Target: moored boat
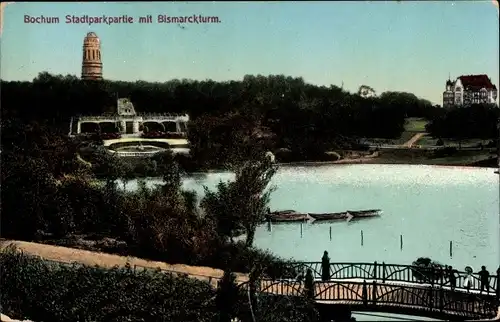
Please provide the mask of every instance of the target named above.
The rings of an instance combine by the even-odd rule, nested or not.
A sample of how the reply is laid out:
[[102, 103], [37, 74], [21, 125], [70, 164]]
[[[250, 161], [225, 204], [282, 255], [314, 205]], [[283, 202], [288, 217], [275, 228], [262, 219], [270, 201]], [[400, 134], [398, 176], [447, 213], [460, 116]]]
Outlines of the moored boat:
[[304, 214], [296, 214], [298, 215], [290, 216], [268, 216], [267, 220], [274, 223], [285, 222], [304, 222], [309, 220], [311, 218]]
[[299, 213], [293, 210], [284, 210], [282, 211], [277, 211], [269, 213], [266, 217], [267, 220], [271, 222], [303, 222], [309, 220], [310, 218], [307, 214], [301, 213]]
[[348, 215], [347, 212], [339, 212], [337, 213], [309, 213], [308, 215], [314, 219], [315, 221], [328, 220], [346, 220]]
[[286, 210], [271, 212], [266, 216], [266, 220], [270, 222], [303, 222], [312, 219], [315, 221], [324, 221], [347, 220], [348, 222], [355, 219], [368, 218], [376, 217], [380, 215], [381, 211], [380, 209], [370, 209], [368, 210], [358, 210], [354, 211], [350, 210], [342, 212], [328, 213], [300, 213], [293, 210]]
[[375, 217], [380, 215], [381, 211], [380, 209], [372, 209], [368, 210], [363, 210], [353, 211], [349, 210], [344, 212], [330, 213], [309, 213], [308, 215], [316, 221], [322, 221], [345, 220], [349, 221], [353, 219], [364, 218]]
[[270, 213], [270, 215], [288, 215], [297, 214], [299, 213], [294, 210], [282, 210], [278, 211], [275, 211]]
[[288, 214], [271, 214], [266, 217], [267, 221], [274, 222], [302, 222], [306, 221], [310, 219], [307, 215], [307, 214], [294, 213], [290, 213]]
[[371, 217], [378, 216], [380, 215], [381, 211], [380, 209], [370, 209], [372, 210], [367, 210], [353, 211], [349, 210], [346, 212], [353, 216], [353, 218]]

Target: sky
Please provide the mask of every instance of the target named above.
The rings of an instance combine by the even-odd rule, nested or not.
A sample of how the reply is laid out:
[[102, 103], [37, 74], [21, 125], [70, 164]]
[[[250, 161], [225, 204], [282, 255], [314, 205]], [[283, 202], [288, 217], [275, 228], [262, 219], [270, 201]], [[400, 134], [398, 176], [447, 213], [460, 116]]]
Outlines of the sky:
[[[212, 79], [216, 81], [241, 80], [245, 74], [258, 75], [283, 74], [287, 76], [303, 77], [306, 82], [319, 85], [344, 85], [344, 89], [354, 92], [362, 85], [372, 86], [378, 94], [387, 91], [407, 91], [438, 104], [442, 104], [442, 93], [449, 75], [453, 78], [470, 74], [487, 74], [499, 88], [499, 22], [498, 9], [489, 1], [356, 1], [250, 2], [85, 2], [52, 2], [12, 3], [4, 8], [2, 23], [0, 73], [2, 80], [31, 80], [44, 70], [54, 74], [71, 74], [80, 77], [83, 39], [90, 30], [100, 37], [104, 79], [134, 81], [138, 80], [163, 82], [173, 79]], [[65, 15], [114, 16], [128, 15], [134, 19], [134, 24], [65, 24]], [[157, 24], [157, 15], [180, 16], [198, 15], [218, 17], [220, 23]], [[32, 24], [23, 22], [25, 15], [34, 16], [59, 17], [60, 22], [55, 24]], [[153, 24], [138, 24], [138, 17], [152, 15]]]

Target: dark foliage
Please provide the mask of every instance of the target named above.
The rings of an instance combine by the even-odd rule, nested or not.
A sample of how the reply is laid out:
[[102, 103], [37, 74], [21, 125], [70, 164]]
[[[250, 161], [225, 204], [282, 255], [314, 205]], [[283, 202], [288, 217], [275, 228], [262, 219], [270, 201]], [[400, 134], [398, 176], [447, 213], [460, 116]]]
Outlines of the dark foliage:
[[158, 271], [136, 271], [130, 267], [110, 269], [96, 268], [85, 266], [61, 266], [23, 255], [11, 249], [0, 253], [0, 276], [2, 313], [19, 318], [28, 318], [39, 322], [94, 321], [212, 321], [216, 315], [213, 298], [216, 294], [209, 284], [192, 279], [175, 277]]
[[2, 82], [2, 115], [4, 119], [20, 118], [25, 122], [42, 119], [64, 131], [69, 131], [69, 121], [73, 116], [81, 114], [98, 114], [112, 111], [117, 96], [130, 98], [139, 112], [187, 112], [193, 120], [188, 131], [193, 157], [199, 167], [211, 167], [233, 161], [252, 159], [259, 156], [261, 151], [287, 148], [292, 150], [303, 159], [315, 158], [326, 150], [352, 143], [348, 138], [364, 137], [397, 138], [404, 131], [404, 117], [432, 117], [436, 109], [430, 102], [417, 98], [414, 94], [399, 92], [386, 92], [377, 97], [362, 97], [363, 92], [351, 94], [336, 86], [320, 87], [305, 83], [301, 78], [286, 77], [281, 75], [263, 76], [245, 76], [243, 80], [220, 83], [209, 81], [174, 80], [162, 83], [104, 81], [100, 82], [85, 82], [73, 76], [56, 76], [43, 72], [31, 82]]
[[445, 267], [441, 264], [437, 262], [433, 261], [429, 258], [421, 257], [412, 263], [412, 271], [413, 275], [417, 280], [425, 282], [431, 282], [437, 281], [444, 276], [445, 272], [444, 269]]
[[[208, 283], [185, 277], [175, 277], [159, 270], [143, 270], [130, 267], [108, 269], [78, 265], [63, 265], [22, 254], [11, 246], [0, 252], [0, 289], [0, 303], [3, 313], [14, 318], [26, 318], [41, 322], [76, 321], [197, 321], [228, 321], [228, 317], [236, 317], [241, 321], [252, 321], [252, 312], [248, 303], [248, 296], [245, 288], [236, 286], [233, 275], [228, 270], [216, 291]], [[320, 321], [313, 303], [302, 298], [269, 296], [264, 293], [258, 295], [258, 300], [253, 308], [253, 315], [259, 321], [288, 322], [311, 322]]]
[[434, 150], [434, 157], [439, 158], [450, 156], [451, 156], [457, 153], [457, 151], [458, 151], [456, 147], [444, 147]]
[[[125, 192], [116, 185], [115, 180], [120, 178], [125, 182], [131, 178], [127, 163], [106, 153], [97, 153], [93, 164], [89, 164], [79, 158], [74, 147], [79, 143], [67, 140], [63, 134], [51, 131], [49, 126], [35, 125], [22, 132], [23, 124], [10, 122], [3, 129], [3, 133], [7, 139], [2, 141], [2, 198], [1, 235], [5, 238], [27, 240], [38, 240], [47, 235], [53, 240], [79, 235], [92, 235], [112, 238], [125, 241], [127, 246], [119, 248], [131, 255], [163, 261], [226, 268], [225, 259], [233, 258], [233, 271], [248, 272], [254, 263], [265, 263], [270, 276], [284, 270], [278, 265], [282, 260], [270, 254], [251, 248], [253, 233], [269, 200], [268, 183], [275, 170], [274, 166], [263, 161], [244, 165], [235, 169], [240, 173], [237, 182], [221, 184], [228, 193], [214, 192], [215, 198], [204, 198], [205, 209], [197, 207], [198, 197], [194, 192], [181, 190], [182, 171], [171, 154], [165, 153], [156, 156], [154, 160], [157, 171], [163, 178], [163, 184], [155, 189], [149, 189], [142, 185], [136, 192]], [[234, 235], [241, 229], [251, 237], [244, 243], [229, 243], [219, 225], [226, 213], [206, 210], [217, 209], [230, 200], [232, 205], [229, 212], [237, 212]], [[97, 181], [93, 175], [97, 172], [104, 175], [104, 181]], [[238, 197], [246, 194], [254, 199], [246, 200]]]
[[442, 111], [437, 115], [427, 124], [426, 129], [433, 137], [440, 138], [454, 138], [460, 140], [471, 138], [483, 139], [485, 140], [498, 138], [498, 124], [500, 116], [500, 109], [495, 104], [473, 104], [471, 106]]

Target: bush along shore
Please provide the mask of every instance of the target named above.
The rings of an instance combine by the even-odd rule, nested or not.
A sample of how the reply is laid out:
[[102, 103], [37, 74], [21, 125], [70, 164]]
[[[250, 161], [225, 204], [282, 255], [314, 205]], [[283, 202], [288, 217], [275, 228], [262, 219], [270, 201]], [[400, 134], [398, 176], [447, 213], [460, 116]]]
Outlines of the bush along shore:
[[96, 321], [214, 321], [228, 322], [234, 319], [241, 321], [251, 321], [252, 315], [260, 321], [319, 321], [317, 313], [309, 300], [300, 298], [293, 300], [261, 296], [252, 308], [247, 292], [235, 283], [234, 276], [230, 271], [226, 271], [217, 289], [212, 288], [208, 283], [185, 277], [176, 277], [158, 270], [136, 270], [130, 267], [108, 269], [78, 265], [62, 265], [26, 255], [10, 247], [0, 251], [0, 277], [2, 312], [11, 317], [20, 319], [27, 318], [39, 322]]
[[[29, 241], [48, 242], [68, 246], [74, 245], [76, 240], [81, 240], [79, 248], [88, 245], [90, 249], [112, 252], [171, 263], [208, 266], [223, 269], [227, 268], [227, 258], [232, 258], [231, 269], [240, 272], [249, 272], [253, 263], [265, 263], [270, 271], [277, 270], [286, 261], [252, 247], [255, 229], [264, 219], [272, 188], [269, 183], [277, 168], [266, 159], [235, 164], [232, 169], [237, 173], [235, 182], [221, 182], [215, 191], [207, 191], [202, 201], [194, 191], [184, 191], [181, 186], [182, 170], [169, 152], [163, 153], [158, 161], [163, 183], [156, 188], [148, 189], [143, 182], [137, 191], [127, 192], [116, 184], [117, 179], [123, 178], [122, 165], [119, 160], [104, 153], [101, 160], [90, 167], [76, 157], [76, 148], [67, 137], [56, 135], [42, 128], [31, 128], [32, 133], [26, 132], [33, 140], [23, 140], [22, 144], [13, 145], [4, 144], [2, 174], [2, 201], [1, 234], [3, 238]], [[104, 183], [97, 183], [95, 173], [108, 174], [104, 178]], [[234, 242], [234, 238], [242, 234], [246, 236], [244, 241]], [[116, 241], [107, 243], [91, 242], [104, 238]]]

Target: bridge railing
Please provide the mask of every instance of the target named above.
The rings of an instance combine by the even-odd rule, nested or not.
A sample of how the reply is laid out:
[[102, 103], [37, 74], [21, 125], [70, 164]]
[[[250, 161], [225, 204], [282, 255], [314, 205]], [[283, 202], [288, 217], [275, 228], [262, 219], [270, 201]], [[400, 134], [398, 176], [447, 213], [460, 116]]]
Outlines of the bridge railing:
[[[386, 284], [378, 281], [338, 281], [315, 282], [312, 294], [314, 300], [332, 304], [360, 305], [367, 308], [372, 308], [376, 306], [396, 306], [406, 309], [439, 313], [447, 315], [457, 315], [466, 317], [491, 318], [497, 316], [498, 304], [494, 296], [485, 294], [471, 293], [431, 286]], [[289, 296], [308, 296], [303, 283], [296, 281], [270, 280], [260, 280], [259, 286], [256, 292], [262, 294]]]
[[123, 152], [111, 151], [110, 149], [110, 152], [120, 157], [149, 157], [161, 152], [161, 150], [155, 151], [134, 152]]
[[320, 286], [315, 288], [315, 299], [334, 302], [357, 302], [365, 306], [397, 305], [401, 307], [406, 307], [418, 310], [430, 310], [450, 314], [456, 314], [471, 317], [491, 318], [497, 315], [498, 305], [495, 297], [484, 294], [476, 294], [454, 291], [440, 287], [385, 284], [374, 281], [370, 283], [365, 282], [330, 282], [320, 283]]
[[82, 122], [105, 121], [109, 120], [112, 121], [119, 121], [125, 119], [133, 119], [137, 120], [148, 119], [162, 119], [176, 121], [188, 121], [190, 116], [186, 114], [164, 113], [150, 113], [131, 115], [121, 115], [110, 113], [111, 114], [93, 115], [77, 115], [74, 117], [77, 121]]
[[[498, 314], [498, 302], [494, 296], [486, 294], [470, 293], [433, 286], [387, 284], [376, 280], [371, 282], [363, 281], [341, 281], [337, 280], [324, 282], [318, 281], [313, 284], [313, 296], [315, 301], [326, 301], [333, 304], [358, 304], [365, 307], [384, 306], [398, 306], [409, 309], [438, 312], [450, 315], [458, 315], [466, 317], [491, 318]], [[256, 283], [240, 282], [238, 286], [242, 292], [253, 291], [258, 294], [265, 294], [283, 296], [306, 296], [305, 283], [298, 281], [289, 281], [270, 279], [259, 279]], [[142, 269], [148, 271], [161, 271], [178, 276], [192, 277], [205, 281], [216, 288], [221, 278], [208, 275], [195, 274], [160, 268], [154, 268], [137, 265], [132, 265], [133, 270]], [[81, 263], [46, 260], [54, 265], [81, 266]]]
[[[299, 262], [297, 263], [292, 263], [292, 271], [304, 276], [307, 269], [311, 269], [315, 279], [321, 279], [326, 276], [328, 280], [349, 279], [359, 279], [388, 281], [435, 285], [452, 287], [448, 270], [437, 268], [428, 268], [419, 266], [381, 263], [366, 263], [361, 262], [357, 263], [330, 263], [328, 275], [323, 276], [322, 262]], [[468, 290], [477, 291], [481, 291], [481, 279], [478, 273], [474, 273], [469, 275], [465, 272], [455, 271], [456, 283], [454, 287], [459, 288], [467, 289], [467, 283], [470, 283]], [[500, 292], [498, 283], [499, 277], [495, 275], [490, 275], [488, 283], [482, 291], [486, 293], [496, 293]], [[291, 276], [287, 278], [296, 278]]]

